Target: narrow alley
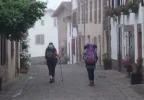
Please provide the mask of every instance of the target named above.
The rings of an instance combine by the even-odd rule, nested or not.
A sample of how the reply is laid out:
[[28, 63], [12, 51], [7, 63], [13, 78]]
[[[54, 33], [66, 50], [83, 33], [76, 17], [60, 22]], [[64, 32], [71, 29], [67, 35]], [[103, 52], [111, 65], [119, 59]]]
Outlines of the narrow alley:
[[125, 75], [115, 71], [110, 70], [108, 71], [101, 70], [100, 68], [97, 68], [95, 72], [95, 86], [91, 88], [88, 84], [88, 80], [87, 73], [85, 68], [79, 65], [62, 65], [63, 77], [64, 81], [62, 82], [60, 66], [58, 65], [57, 64], [56, 73], [56, 79], [55, 83], [51, 84], [49, 82], [48, 74], [48, 70], [46, 65], [35, 65], [37, 66], [33, 66], [28, 74], [20, 76], [18, 82], [12, 86], [13, 87], [6, 90], [2, 90], [4, 91], [0, 93], [0, 100], [143, 100], [142, 97], [132, 90], [130, 83], [129, 85], [129, 80], [127, 79]]

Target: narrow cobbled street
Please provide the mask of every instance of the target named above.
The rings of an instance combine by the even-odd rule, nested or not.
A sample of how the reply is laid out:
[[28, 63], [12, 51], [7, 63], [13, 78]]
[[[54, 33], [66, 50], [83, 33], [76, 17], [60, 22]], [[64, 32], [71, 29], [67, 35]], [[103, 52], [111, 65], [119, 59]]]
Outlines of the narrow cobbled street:
[[95, 86], [91, 88], [88, 84], [88, 81], [86, 69], [84, 67], [77, 65], [62, 65], [63, 73], [63, 77], [64, 81], [62, 83], [61, 79], [60, 66], [58, 65], [56, 69], [56, 79], [55, 83], [51, 84], [49, 83], [48, 74], [48, 70], [46, 65], [35, 65], [37, 66], [33, 66], [28, 74], [28, 75], [23, 76], [19, 76], [21, 77], [18, 81], [17, 79], [17, 84], [16, 84], [6, 92], [4, 89], [4, 91], [0, 93], [0, 100], [144, 100], [144, 99], [130, 88], [129, 80], [126, 77], [126, 76], [118, 72], [114, 71], [106, 71], [99, 69], [98, 68], [95, 72]]

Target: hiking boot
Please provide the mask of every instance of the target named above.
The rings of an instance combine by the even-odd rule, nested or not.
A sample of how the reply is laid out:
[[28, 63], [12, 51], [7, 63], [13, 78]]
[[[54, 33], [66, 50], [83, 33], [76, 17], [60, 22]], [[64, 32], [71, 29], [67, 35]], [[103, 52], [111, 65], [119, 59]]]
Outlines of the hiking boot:
[[52, 79], [53, 82], [55, 82], [55, 79]]
[[94, 86], [94, 81], [91, 81], [89, 85], [90, 86]]
[[94, 79], [92, 82], [92, 86], [94, 86]]
[[93, 86], [92, 82], [91, 84], [90, 82], [89, 86]]
[[53, 80], [51, 78], [49, 83], [53, 83]]

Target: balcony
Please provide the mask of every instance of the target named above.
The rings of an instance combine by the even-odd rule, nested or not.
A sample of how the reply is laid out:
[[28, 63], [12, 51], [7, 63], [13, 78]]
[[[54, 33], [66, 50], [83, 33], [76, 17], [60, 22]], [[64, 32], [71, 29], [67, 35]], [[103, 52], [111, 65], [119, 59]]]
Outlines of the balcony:
[[106, 16], [114, 17], [115, 16], [120, 16], [121, 14], [126, 15], [130, 15], [128, 14], [133, 13], [137, 14], [139, 9], [139, 3], [141, 3], [137, 0], [133, 1], [130, 1], [128, 2], [124, 5], [117, 5], [117, 7], [115, 8], [108, 8], [107, 6], [105, 13]]

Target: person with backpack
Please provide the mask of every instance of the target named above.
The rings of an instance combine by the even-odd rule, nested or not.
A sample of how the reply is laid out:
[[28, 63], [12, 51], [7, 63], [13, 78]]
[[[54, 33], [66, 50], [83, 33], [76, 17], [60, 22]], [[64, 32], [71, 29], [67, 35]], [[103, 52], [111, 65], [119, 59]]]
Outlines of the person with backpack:
[[95, 49], [97, 48], [96, 45], [88, 44], [84, 47], [84, 59], [86, 66], [88, 74], [88, 76], [90, 83], [89, 85], [92, 86], [94, 85], [94, 72], [96, 64], [98, 59], [97, 54]]
[[57, 57], [61, 58], [59, 57], [61, 56], [59, 56], [55, 47], [52, 42], [50, 43], [49, 43], [48, 47], [46, 49], [45, 53], [45, 57], [47, 64], [49, 72], [50, 79], [50, 83], [52, 83], [56, 80], [54, 79], [55, 77], [55, 68], [58, 61]]

